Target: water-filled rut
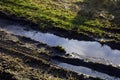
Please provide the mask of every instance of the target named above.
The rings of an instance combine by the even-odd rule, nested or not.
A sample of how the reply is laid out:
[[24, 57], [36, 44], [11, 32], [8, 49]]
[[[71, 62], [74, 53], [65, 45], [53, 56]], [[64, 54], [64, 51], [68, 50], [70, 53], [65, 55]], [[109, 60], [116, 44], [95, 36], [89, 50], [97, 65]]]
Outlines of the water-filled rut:
[[[92, 61], [97, 62], [108, 64], [111, 64], [119, 66], [120, 64], [120, 50], [114, 50], [109, 47], [110, 46], [105, 45], [101, 45], [99, 42], [95, 41], [80, 41], [72, 39], [69, 39], [57, 36], [53, 34], [48, 33], [44, 33], [37, 31], [31, 29], [27, 27], [25, 27], [19, 24], [14, 22], [1, 19], [0, 22], [0, 29], [1, 29], [16, 35], [23, 36], [33, 39], [33, 40], [41, 42], [51, 46], [57, 46], [59, 45], [63, 47], [67, 53], [70, 53], [73, 57], [78, 58], [88, 59]], [[82, 73], [97, 77], [100, 77], [105, 79], [106, 77], [106, 80], [119, 80], [119, 78], [110, 77], [109, 75], [103, 73], [97, 72], [95, 72], [91, 70], [88, 68], [77, 66], [73, 66], [65, 63], [55, 62], [53, 60], [54, 64], [55, 64], [61, 67], [66, 68], [70, 70], [72, 70], [76, 72], [82, 72]]]

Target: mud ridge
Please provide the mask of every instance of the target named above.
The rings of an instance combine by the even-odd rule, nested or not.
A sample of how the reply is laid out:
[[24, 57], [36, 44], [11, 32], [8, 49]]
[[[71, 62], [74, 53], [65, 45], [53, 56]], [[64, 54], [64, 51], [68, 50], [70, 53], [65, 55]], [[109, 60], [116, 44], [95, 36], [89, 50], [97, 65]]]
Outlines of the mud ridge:
[[82, 66], [90, 68], [93, 70], [99, 71], [100, 72], [105, 73], [111, 76], [119, 77], [120, 79], [120, 68], [115, 67], [111, 65], [107, 65], [103, 64], [90, 62], [86, 62], [83, 60], [75, 58], [70, 58], [58, 56], [53, 56], [52, 59], [55, 60], [66, 63], [71, 64], [77, 66]]

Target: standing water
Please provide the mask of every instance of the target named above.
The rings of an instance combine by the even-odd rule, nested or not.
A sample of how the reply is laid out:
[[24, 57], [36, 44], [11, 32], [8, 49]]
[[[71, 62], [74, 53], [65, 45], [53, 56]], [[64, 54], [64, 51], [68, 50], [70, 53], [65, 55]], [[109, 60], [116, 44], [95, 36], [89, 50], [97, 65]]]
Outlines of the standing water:
[[[74, 53], [72, 52], [79, 54], [77, 55], [81, 55], [79, 56], [74, 56], [79, 58], [81, 56], [84, 57], [90, 58], [91, 60], [95, 60], [97, 62], [101, 61], [99, 62], [111, 63], [115, 65], [120, 65], [120, 51], [118, 50], [112, 50], [109, 46], [105, 45], [101, 45], [101, 44], [95, 41], [80, 41], [72, 39], [69, 39], [57, 36], [53, 34], [48, 33], [44, 33], [30, 29], [28, 31], [26, 27], [23, 27], [20, 25], [13, 23], [12, 24], [8, 21], [4, 20], [0, 20], [0, 29], [5, 30], [16, 35], [24, 36], [32, 39], [37, 41], [45, 43], [51, 46], [56, 46], [60, 45], [61, 46], [65, 49], [67, 53]], [[70, 66], [64, 63], [62, 63], [58, 65], [61, 66], [65, 65], [64, 67], [66, 68], [65, 66]], [[83, 67], [82, 69], [78, 69], [76, 70], [82, 72], [81, 70], [83, 69], [85, 71]], [[75, 69], [74, 71], [76, 71]], [[86, 70], [88, 71], [90, 70]], [[85, 72], [87, 73], [89, 72]], [[97, 75], [97, 72], [96, 73]]]

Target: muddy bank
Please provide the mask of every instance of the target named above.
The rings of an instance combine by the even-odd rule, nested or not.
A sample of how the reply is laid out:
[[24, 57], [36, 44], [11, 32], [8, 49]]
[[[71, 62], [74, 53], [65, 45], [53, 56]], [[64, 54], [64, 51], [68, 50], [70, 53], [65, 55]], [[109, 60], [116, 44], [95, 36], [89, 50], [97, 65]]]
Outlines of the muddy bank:
[[[113, 50], [107, 46], [103, 46], [97, 42], [87, 42], [83, 41], [71, 40], [57, 36], [54, 35], [49, 33], [42, 33], [38, 31], [33, 30], [33, 29], [22, 27], [22, 25], [18, 23], [15, 23], [11, 21], [2, 20], [0, 19], [1, 30], [4, 30], [1, 33], [1, 51], [8, 51], [5, 53], [9, 55], [8, 52], [12, 50], [11, 55], [17, 57], [19, 56], [21, 59], [24, 55], [24, 58], [26, 58], [29, 60], [23, 59], [26, 61], [23, 63], [28, 64], [28, 65], [33, 67], [43, 65], [37, 63], [42, 63], [48, 67], [41, 67], [43, 71], [44, 68], [46, 69], [51, 66], [43, 63], [45, 59], [45, 63], [47, 62], [51, 63], [51, 57], [57, 54], [58, 55], [65, 55], [66, 51], [61, 47], [59, 47], [56, 45], [60, 45], [63, 44], [63, 48], [65, 46], [67, 46], [68, 50], [67, 51], [74, 51], [74, 48], [76, 51], [77, 47], [81, 50], [75, 53], [83, 54], [81, 53], [91, 56], [91, 55], [98, 58], [102, 55], [103, 57], [104, 55], [104, 59], [108, 58], [111, 62], [112, 59], [115, 63], [119, 64], [119, 58], [118, 54], [117, 56], [115, 55], [120, 53], [119, 52], [118, 50]], [[109, 73], [107, 70], [106, 72], [100, 71], [102, 69], [98, 69], [102, 66], [99, 66], [99, 68], [95, 69], [90, 65], [93, 63], [89, 64], [84, 63], [83, 65], [84, 67], [88, 67], [84, 65], [88, 65], [91, 70], [97, 70], [100, 72], [106, 73], [110, 74]], [[5, 31], [11, 34], [12, 35], [9, 35], [6, 33], [3, 32]], [[58, 47], [53, 47], [53, 48], [49, 46], [48, 45], [55, 46], [57, 46]], [[6, 46], [4, 45], [8, 45], [9, 44], [13, 46]], [[71, 44], [74, 47], [72, 48], [71, 49]], [[99, 63], [98, 62], [97, 60], [96, 63], [98, 65]], [[63, 62], [67, 63], [69, 62], [64, 61]], [[20, 35], [16, 37], [15, 37], [16, 35]], [[7, 39], [7, 41], [3, 41], [6, 39]], [[80, 53], [78, 53], [82, 51], [84, 52]], [[113, 58], [114, 56], [115, 60], [111, 58]], [[32, 66], [33, 64], [33, 62], [35, 66]], [[25, 37], [20, 37], [20, 36], [24, 36]], [[12, 44], [16, 44], [16, 45], [12, 45]], [[39, 59], [40, 57], [40, 61], [38, 61]], [[36, 58], [38, 60], [36, 62]], [[65, 75], [64, 73], [62, 76]], [[36, 49], [39, 48], [39, 50]], [[41, 53], [38, 53], [39, 51]], [[39, 58], [37, 58], [34, 57], [38, 57]], [[68, 63], [71, 64], [73, 64], [72, 63]], [[47, 43], [45, 44], [42, 43]], [[86, 52], [87, 49], [87, 54]], [[99, 54], [100, 56], [97, 55]], [[82, 58], [85, 59], [87, 58]], [[68, 47], [69, 45], [69, 49]], [[84, 51], [85, 49], [85, 53]], [[36, 52], [37, 50], [38, 52]], [[77, 57], [79, 57], [78, 55]], [[64, 60], [63, 58], [62, 60]], [[62, 68], [64, 68], [63, 66]], [[78, 73], [80, 73], [79, 71]], [[17, 44], [16, 43], [17, 41]], [[15, 49], [12, 49], [13, 48]], [[8, 50], [9, 49], [11, 50]], [[61, 50], [58, 50], [59, 49]], [[110, 56], [107, 56], [108, 55]], [[42, 59], [42, 62], [41, 61]], [[77, 62], [76, 63], [77, 65]]]
[[64, 37], [66, 37], [70, 39], [76, 39], [81, 40], [92, 41], [95, 40], [91, 37], [90, 37], [87, 35], [80, 33], [75, 32], [77, 31], [70, 31], [72, 30], [69, 31], [61, 28], [55, 27], [51, 27], [47, 26], [43, 29], [41, 29], [40, 25], [32, 22], [33, 21], [30, 21], [23, 17], [18, 17], [15, 15], [11, 15], [7, 13], [0, 11], [0, 16], [1, 18], [11, 20], [16, 22], [17, 21], [21, 22], [23, 24], [29, 24], [29, 26], [33, 29], [38, 30], [42, 32], [47, 32], [52, 33], [59, 36]]
[[[47, 32], [52, 33], [59, 36], [70, 39], [74, 39], [88, 41], [95, 41], [94, 37], [91, 36], [90, 38], [90, 35], [87, 35], [82, 33], [78, 33], [78, 32], [73, 30], [69, 30], [69, 31], [62, 28], [55, 27], [51, 27], [47, 26], [43, 29], [40, 27], [41, 26], [37, 24], [32, 22], [33, 21], [30, 21], [23, 17], [18, 17], [14, 15], [10, 15], [4, 12], [0, 11], [0, 16], [1, 18], [5, 18], [9, 20], [13, 20], [13, 21], [17, 22], [21, 23], [20, 22], [25, 25], [26, 25], [30, 24], [28, 25], [33, 29], [37, 30], [38, 32], [38, 30], [42, 32]], [[120, 44], [119, 46], [120, 42], [112, 41], [108, 42], [104, 41], [105, 42], [99, 42], [103, 44], [107, 44], [109, 46], [113, 49], [119, 49], [120, 51]]]
[[112, 49], [116, 49], [120, 50], [120, 42], [112, 41], [108, 41], [104, 42], [100, 42], [103, 46], [105, 44], [111, 47]]
[[111, 76], [120, 77], [120, 68], [119, 67], [111, 66], [113, 65], [108, 65], [100, 63], [96, 63], [88, 61], [82, 60], [84, 59], [72, 58], [57, 56], [53, 56], [52, 59], [55, 60], [66, 63], [77, 66], [81, 66], [91, 68], [93, 70], [100, 72], [105, 73]]

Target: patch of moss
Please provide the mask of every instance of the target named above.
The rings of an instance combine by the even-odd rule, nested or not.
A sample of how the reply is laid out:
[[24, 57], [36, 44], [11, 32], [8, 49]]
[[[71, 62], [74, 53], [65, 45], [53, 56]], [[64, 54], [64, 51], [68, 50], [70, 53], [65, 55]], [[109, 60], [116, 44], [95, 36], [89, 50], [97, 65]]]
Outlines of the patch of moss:
[[61, 52], [65, 53], [66, 52], [64, 48], [58, 45], [58, 46], [55, 47], [55, 49]]

